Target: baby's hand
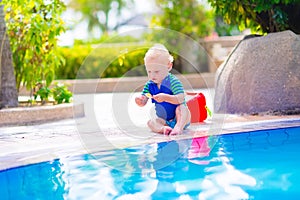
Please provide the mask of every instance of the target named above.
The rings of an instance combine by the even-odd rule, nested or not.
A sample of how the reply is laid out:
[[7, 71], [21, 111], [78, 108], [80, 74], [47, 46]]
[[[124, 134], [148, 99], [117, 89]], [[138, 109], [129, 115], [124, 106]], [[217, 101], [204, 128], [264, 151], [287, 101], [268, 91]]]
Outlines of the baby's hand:
[[146, 105], [146, 104], [148, 100], [148, 98], [146, 96], [142, 95], [141, 95], [135, 98], [135, 100], [136, 104], [141, 107]]
[[162, 102], [166, 101], [168, 95], [163, 93], [158, 93], [160, 94], [154, 95], [151, 97], [158, 102]]

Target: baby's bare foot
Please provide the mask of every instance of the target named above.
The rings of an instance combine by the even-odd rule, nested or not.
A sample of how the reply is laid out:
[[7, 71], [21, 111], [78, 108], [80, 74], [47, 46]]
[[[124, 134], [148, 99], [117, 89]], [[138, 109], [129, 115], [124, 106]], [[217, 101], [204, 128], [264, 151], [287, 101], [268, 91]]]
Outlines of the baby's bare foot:
[[181, 134], [183, 130], [182, 130], [179, 128], [175, 127], [170, 133], [170, 135], [176, 135]]

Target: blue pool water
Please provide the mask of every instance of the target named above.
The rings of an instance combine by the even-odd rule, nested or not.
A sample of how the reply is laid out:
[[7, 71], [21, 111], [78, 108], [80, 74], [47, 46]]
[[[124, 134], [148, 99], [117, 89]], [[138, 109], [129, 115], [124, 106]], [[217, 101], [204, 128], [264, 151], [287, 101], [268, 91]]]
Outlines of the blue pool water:
[[214, 136], [167, 142], [101, 152], [97, 154], [63, 158], [52, 161], [5, 170], [0, 172], [0, 199], [6, 199], [18, 200], [25, 199], [99, 199], [103, 200], [108, 199], [177, 199], [181, 200], [198, 199], [214, 199], [218, 200], [229, 199], [300, 199], [300, 161], [299, 157], [300, 149], [300, 127], [230, 134], [221, 136]]

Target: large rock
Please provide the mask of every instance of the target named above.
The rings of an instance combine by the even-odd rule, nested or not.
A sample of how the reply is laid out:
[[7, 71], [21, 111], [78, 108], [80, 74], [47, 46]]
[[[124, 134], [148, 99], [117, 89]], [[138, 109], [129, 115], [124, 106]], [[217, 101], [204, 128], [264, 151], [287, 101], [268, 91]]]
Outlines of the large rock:
[[250, 114], [266, 112], [273, 112], [277, 111], [284, 113], [291, 111], [299, 111], [300, 107], [300, 37], [289, 30], [284, 32], [274, 33], [259, 37], [254, 37], [242, 40], [235, 48], [224, 63], [220, 66], [216, 73], [215, 88], [214, 111], [218, 113], [243, 113]]

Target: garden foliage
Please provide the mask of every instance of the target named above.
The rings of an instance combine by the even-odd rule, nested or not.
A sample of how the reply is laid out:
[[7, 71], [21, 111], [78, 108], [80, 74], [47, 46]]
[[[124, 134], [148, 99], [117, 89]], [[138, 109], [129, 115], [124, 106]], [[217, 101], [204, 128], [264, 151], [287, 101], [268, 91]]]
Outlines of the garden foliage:
[[156, 0], [157, 5], [163, 11], [161, 15], [154, 15], [152, 21], [152, 27], [158, 26], [179, 32], [193, 38], [193, 39], [197, 39], [201, 37], [207, 36], [212, 33], [215, 24], [214, 19], [214, 14], [212, 10], [207, 9], [197, 0]]
[[55, 70], [64, 62], [63, 58], [58, 54], [57, 47], [57, 37], [65, 30], [63, 22], [61, 18], [61, 14], [65, 10], [65, 6], [62, 0], [44, 1], [46, 0], [3, 0], [5, 15], [5, 19], [7, 26], [7, 30], [10, 40], [13, 57], [13, 61], [15, 69], [16, 85], [18, 90], [22, 84], [33, 93], [37, 83], [45, 84], [48, 87], [55, 78]]
[[56, 70], [56, 79], [73, 79], [77, 78], [81, 79], [86, 78], [95, 78], [120, 77], [125, 75], [130, 76], [146, 75], [144, 68], [144, 63], [143, 59], [146, 51], [149, 45], [142, 43], [108, 44], [103, 43], [97, 46], [85, 45], [76, 45], [72, 47], [61, 47], [59, 50], [62, 55], [67, 59], [64, 66]]
[[[187, 42], [187, 38], [197, 41], [201, 38], [210, 35], [213, 31], [215, 26], [214, 15], [213, 10], [207, 8], [197, 0], [156, 0], [156, 4], [162, 11], [161, 13], [153, 16], [151, 23], [152, 33], [148, 35], [147, 39], [150, 41], [155, 41], [164, 44], [172, 53], [175, 58], [173, 68], [181, 73], [185, 73], [184, 69], [183, 69], [186, 62], [182, 55], [188, 50], [184, 48], [189, 45], [185, 42]], [[160, 30], [154, 29], [156, 28], [163, 28]], [[198, 55], [194, 55], [197, 57]]]
[[70, 103], [73, 95], [68, 89], [66, 85], [59, 83], [55, 83], [54, 87], [50, 88], [39, 83], [40, 84], [37, 84], [38, 89], [37, 90], [34, 94], [34, 100], [29, 100], [29, 102], [34, 103], [39, 98], [41, 101], [42, 105], [47, 103], [51, 97], [53, 99], [55, 104], [68, 103]]
[[291, 30], [296, 33], [300, 35], [300, 25], [299, 21], [300, 15], [300, 0], [268, 0], [270, 1], [262, 0], [238, 0], [240, 1], [232, 0], [208, 0], [212, 7], [215, 8], [216, 13], [221, 15], [228, 24], [237, 24], [241, 30], [248, 28], [255, 32], [267, 33], [276, 32], [287, 30]]
[[[108, 24], [112, 24], [115, 20], [120, 18], [121, 10], [126, 7], [133, 1], [131, 0], [68, 0], [69, 4], [67, 5], [76, 11], [80, 12], [82, 17], [80, 21], [86, 21], [88, 25], [89, 35], [92, 36], [94, 35], [92, 34], [95, 30], [99, 30], [103, 34], [107, 34], [111, 29]], [[96, 35], [97, 39], [98, 35]]]

